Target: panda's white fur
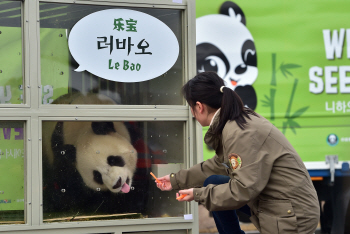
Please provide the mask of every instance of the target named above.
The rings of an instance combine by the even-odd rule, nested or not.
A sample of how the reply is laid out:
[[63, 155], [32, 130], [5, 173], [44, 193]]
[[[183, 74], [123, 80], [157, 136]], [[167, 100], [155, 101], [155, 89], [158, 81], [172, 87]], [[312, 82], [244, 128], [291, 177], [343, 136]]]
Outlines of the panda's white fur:
[[[65, 145], [73, 145], [76, 150], [76, 158], [75, 165], [85, 184], [90, 188], [96, 190], [108, 190], [114, 193], [123, 192], [128, 192], [132, 183], [133, 176], [136, 169], [137, 157], [137, 152], [131, 144], [129, 133], [123, 122], [111, 122], [115, 131], [110, 131], [105, 134], [101, 134], [97, 135], [93, 130], [91, 121], [68, 121], [63, 123], [63, 140]], [[53, 104], [94, 104], [101, 105], [116, 104], [113, 100], [104, 95], [92, 94], [84, 95], [77, 93], [62, 96], [53, 102]], [[43, 160], [47, 162], [49, 166], [54, 167], [55, 161], [51, 141], [51, 137], [54, 133], [57, 122], [44, 121], [43, 124]], [[107, 161], [109, 156], [121, 157], [124, 164], [123, 166], [110, 166]], [[98, 171], [101, 175], [103, 184], [97, 183], [94, 179], [94, 171]]]

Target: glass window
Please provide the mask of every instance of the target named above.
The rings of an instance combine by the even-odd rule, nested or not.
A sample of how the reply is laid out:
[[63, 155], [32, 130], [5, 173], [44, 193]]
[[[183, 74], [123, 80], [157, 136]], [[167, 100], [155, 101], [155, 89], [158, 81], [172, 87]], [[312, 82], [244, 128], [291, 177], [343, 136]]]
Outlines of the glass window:
[[0, 121], [0, 224], [11, 224], [24, 223], [24, 140], [24, 122], [20, 121]]
[[[79, 72], [75, 71], [79, 66], [70, 53], [68, 46], [68, 37], [73, 26], [82, 18], [92, 13], [108, 9], [121, 9], [120, 7], [81, 5], [72, 4], [40, 3], [40, 32], [41, 66], [42, 104], [50, 104], [59, 96], [77, 91], [84, 94], [89, 93], [99, 93], [109, 96], [119, 104], [128, 105], [184, 105], [183, 99], [179, 93], [183, 83], [182, 30], [182, 11], [173, 9], [133, 8], [127, 9], [146, 13], [158, 19], [170, 28], [175, 35], [179, 44], [179, 55], [174, 65], [166, 73], [148, 81], [129, 83], [110, 81], [92, 74], [87, 71]], [[136, 47], [137, 42], [134, 42]]]
[[43, 200], [44, 222], [62, 222], [109, 219], [136, 219], [156, 217], [176, 217], [185, 215], [185, 203], [176, 201], [175, 191], [163, 192], [158, 189], [150, 172], [159, 177], [186, 167], [184, 161], [185, 149], [184, 145], [185, 139], [185, 122], [180, 121], [134, 122], [63, 121], [59, 122], [43, 121]]
[[22, 59], [22, 39], [21, 16], [21, 1], [0, 1], [0, 76], [0, 104], [23, 104], [23, 82]]

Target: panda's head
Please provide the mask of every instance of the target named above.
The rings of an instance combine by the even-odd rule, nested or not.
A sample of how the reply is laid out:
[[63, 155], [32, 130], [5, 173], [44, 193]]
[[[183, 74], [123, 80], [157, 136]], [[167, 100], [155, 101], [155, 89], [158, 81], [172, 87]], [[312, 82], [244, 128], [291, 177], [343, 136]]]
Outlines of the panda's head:
[[[43, 147], [44, 161], [51, 170], [47, 170], [49, 174], [47, 177], [54, 178], [54, 183], [64, 189], [68, 186], [70, 186], [69, 190], [82, 186], [91, 188], [96, 191], [110, 191], [114, 193], [126, 193], [130, 191], [137, 161], [137, 153], [134, 147], [132, 146], [129, 132], [123, 122], [101, 121], [67, 121], [55, 122], [47, 121], [43, 123], [43, 134], [52, 138], [43, 138]], [[67, 94], [55, 100], [55, 103], [72, 104], [115, 104], [114, 101], [106, 96], [95, 94], [84, 95], [79, 93], [75, 94]]]
[[103, 190], [108, 190], [114, 193], [122, 192], [127, 194], [130, 190], [131, 183], [136, 167], [137, 157], [137, 153], [133, 146], [130, 143], [130, 138], [126, 128], [122, 122], [88, 122], [90, 126], [86, 125], [85, 129], [81, 129], [80, 133], [75, 142], [76, 154], [76, 167], [86, 185], [91, 189], [105, 191]]
[[196, 21], [197, 68], [197, 72], [214, 71], [218, 73], [218, 75], [224, 79], [227, 86], [234, 90], [239, 86], [252, 85], [256, 79], [258, 74], [257, 63], [257, 56], [253, 38], [246, 26], [246, 21], [243, 11], [233, 2], [227, 1], [220, 7], [220, 14], [207, 15], [199, 18]]

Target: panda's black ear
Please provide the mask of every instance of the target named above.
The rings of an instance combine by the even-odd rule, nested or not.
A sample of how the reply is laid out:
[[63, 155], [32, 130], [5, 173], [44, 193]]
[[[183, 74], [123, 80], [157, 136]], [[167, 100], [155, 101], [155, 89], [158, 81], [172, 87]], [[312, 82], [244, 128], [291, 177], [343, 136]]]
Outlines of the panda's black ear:
[[227, 1], [223, 3], [220, 8], [219, 13], [222, 14], [226, 15], [231, 16], [230, 13], [230, 9], [232, 9], [234, 11], [235, 15], [241, 15], [241, 23], [245, 25], [246, 25], [246, 19], [244, 14], [242, 10], [238, 5], [231, 1]]
[[91, 125], [93, 132], [98, 135], [106, 135], [111, 132], [116, 132], [113, 122], [92, 122]]

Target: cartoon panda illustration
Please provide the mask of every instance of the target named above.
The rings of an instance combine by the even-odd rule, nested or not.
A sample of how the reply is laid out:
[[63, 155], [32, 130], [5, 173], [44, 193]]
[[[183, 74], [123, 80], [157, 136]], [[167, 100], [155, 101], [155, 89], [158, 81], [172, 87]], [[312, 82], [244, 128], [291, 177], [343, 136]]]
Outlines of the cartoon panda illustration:
[[257, 54], [253, 38], [246, 26], [246, 19], [244, 14], [240, 7], [233, 2], [227, 1], [222, 4], [220, 10], [220, 14], [213, 14], [197, 18], [196, 23], [197, 72], [214, 71], [225, 80], [226, 86], [237, 92], [242, 99], [245, 105], [254, 110], [257, 104], [256, 92], [252, 86], [256, 79], [258, 74], [257, 61]]

